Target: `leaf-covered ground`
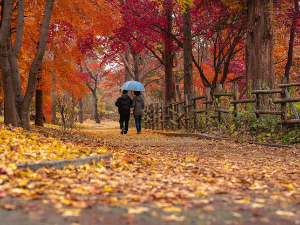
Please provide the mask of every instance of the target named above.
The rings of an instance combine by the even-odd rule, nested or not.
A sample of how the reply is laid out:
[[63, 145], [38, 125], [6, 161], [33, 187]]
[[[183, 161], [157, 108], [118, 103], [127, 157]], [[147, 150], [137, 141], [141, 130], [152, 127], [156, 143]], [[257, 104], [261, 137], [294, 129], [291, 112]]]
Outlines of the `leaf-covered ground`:
[[[178, 224], [300, 224], [300, 189], [299, 150], [266, 147], [232, 142], [189, 138], [168, 137], [156, 134], [151, 131], [143, 131], [139, 136], [132, 127], [127, 135], [121, 135], [116, 123], [103, 123], [99, 125], [86, 124], [70, 138], [60, 136], [54, 126], [42, 129], [35, 128], [33, 132], [18, 130], [9, 131], [5, 128], [1, 128], [0, 165], [0, 205], [11, 213], [18, 209], [28, 212], [29, 219], [48, 224]], [[109, 151], [115, 156], [96, 165], [69, 166], [63, 170], [44, 168], [35, 171], [28, 169], [17, 169], [15, 164], [23, 162], [87, 156]], [[51, 221], [58, 212], [57, 221]]]

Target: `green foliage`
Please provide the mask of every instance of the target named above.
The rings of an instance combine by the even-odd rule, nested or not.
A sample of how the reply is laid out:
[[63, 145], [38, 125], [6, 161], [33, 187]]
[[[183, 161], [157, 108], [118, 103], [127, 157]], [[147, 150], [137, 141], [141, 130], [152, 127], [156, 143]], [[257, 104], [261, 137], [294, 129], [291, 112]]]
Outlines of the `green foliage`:
[[283, 144], [295, 144], [300, 143], [300, 129], [298, 128], [299, 129], [294, 129], [286, 134], [282, 136], [281, 140]]

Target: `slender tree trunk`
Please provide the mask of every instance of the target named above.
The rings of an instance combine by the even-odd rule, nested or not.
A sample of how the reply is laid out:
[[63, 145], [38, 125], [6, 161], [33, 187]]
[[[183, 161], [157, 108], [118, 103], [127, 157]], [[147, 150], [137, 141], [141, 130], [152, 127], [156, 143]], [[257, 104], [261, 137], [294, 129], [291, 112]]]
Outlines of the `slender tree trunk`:
[[97, 104], [98, 100], [96, 94], [96, 90], [92, 92], [92, 96], [93, 96], [92, 100], [93, 108], [93, 112], [92, 114], [94, 115], [93, 120], [95, 120], [96, 123], [100, 123], [100, 120], [98, 114]]
[[133, 57], [134, 69], [134, 73], [135, 81], [139, 81], [139, 74], [140, 76], [139, 72], [140, 74], [139, 69], [139, 53], [133, 52], [132, 53]]
[[172, 43], [171, 35], [172, 29], [172, 11], [173, 9], [172, 2], [168, 2], [165, 11], [165, 15], [168, 21], [167, 28], [167, 34], [169, 34], [169, 37], [165, 37], [168, 39], [164, 42], [164, 54], [163, 54], [165, 70], [165, 100], [169, 100], [174, 99], [175, 95], [175, 91], [173, 73], [172, 74], [173, 62]]
[[290, 81], [290, 75], [289, 77], [291, 66], [292, 66], [293, 58], [294, 41], [295, 39], [295, 28], [297, 21], [297, 15], [299, 15], [299, 0], [294, 0], [294, 7], [295, 11], [293, 16], [292, 25], [290, 31], [289, 47], [288, 51], [288, 55], [287, 62], [285, 68], [285, 75], [287, 83], [291, 82]]
[[247, 3], [248, 8], [247, 23], [246, 50], [246, 70], [247, 92], [249, 97], [249, 91], [258, 88], [259, 82], [264, 83], [271, 89], [275, 87], [275, 80], [274, 57], [274, 46], [273, 33], [271, 24], [270, 11], [273, 1], [271, 0], [248, 0]]
[[82, 125], [83, 121], [83, 107], [82, 98], [80, 98], [79, 101], [79, 113], [78, 111], [79, 115], [79, 121]]
[[54, 1], [55, 0], [47, 0], [45, 8], [43, 21], [41, 31], [40, 39], [38, 49], [32, 64], [29, 72], [29, 76], [27, 88], [24, 98], [21, 111], [21, 118], [22, 126], [30, 130], [30, 107], [33, 96], [36, 89], [36, 82], [38, 70], [42, 61], [46, 48], [50, 22]]
[[57, 109], [56, 94], [56, 77], [54, 73], [52, 76], [53, 89], [52, 90], [52, 117], [51, 122], [52, 124], [56, 124], [57, 122], [56, 112], [57, 113], [56, 107]]
[[187, 5], [186, 10], [183, 14], [183, 45], [184, 65], [184, 94], [186, 94], [190, 97], [194, 96], [193, 95], [193, 77], [192, 56], [192, 47], [191, 26], [191, 16], [190, 7], [191, 6]]
[[[129, 71], [129, 67], [128, 69], [126, 65], [125, 67], [125, 82], [128, 81], [132, 80], [131, 79], [130, 73]], [[129, 66], [130, 64], [130, 51], [128, 48], [125, 52], [125, 59], [127, 62]]]
[[18, 118], [17, 111], [15, 103], [15, 95], [13, 87], [12, 74], [8, 56], [11, 49], [8, 49], [9, 43], [9, 38], [11, 26], [12, 10], [13, 0], [6, 0], [1, 2], [2, 17], [1, 21], [0, 36], [0, 67], [2, 75], [3, 88], [4, 94], [4, 121], [6, 125], [10, 124], [14, 126], [18, 126]]
[[37, 79], [37, 84], [38, 88], [36, 90], [36, 98], [35, 107], [36, 111], [35, 116], [35, 125], [43, 127], [44, 125], [43, 116], [44, 118], [43, 111], [43, 98], [42, 91], [40, 83], [41, 82], [41, 78], [39, 76]]
[[23, 100], [23, 93], [21, 84], [20, 77], [18, 62], [18, 56], [21, 48], [23, 36], [24, 15], [24, 0], [19, 0], [18, 3], [18, 12], [17, 19], [16, 36], [14, 46], [12, 46], [11, 34], [9, 40], [9, 44], [11, 47], [11, 51], [9, 51], [9, 61], [12, 73], [12, 78], [13, 86], [15, 93], [17, 111], [20, 118], [21, 112], [21, 108]]

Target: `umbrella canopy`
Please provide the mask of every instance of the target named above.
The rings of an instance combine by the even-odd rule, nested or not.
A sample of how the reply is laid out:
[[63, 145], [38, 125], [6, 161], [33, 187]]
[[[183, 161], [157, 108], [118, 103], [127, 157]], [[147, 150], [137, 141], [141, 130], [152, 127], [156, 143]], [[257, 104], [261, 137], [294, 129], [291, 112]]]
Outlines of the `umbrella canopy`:
[[139, 82], [135, 81], [128, 81], [124, 83], [121, 87], [121, 89], [129, 90], [138, 91], [145, 91], [145, 89], [143, 85]]

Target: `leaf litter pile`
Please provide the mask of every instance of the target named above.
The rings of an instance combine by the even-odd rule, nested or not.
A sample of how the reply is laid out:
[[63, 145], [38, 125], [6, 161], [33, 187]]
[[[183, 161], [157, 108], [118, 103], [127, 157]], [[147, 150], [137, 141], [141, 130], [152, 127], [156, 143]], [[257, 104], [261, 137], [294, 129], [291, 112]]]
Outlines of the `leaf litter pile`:
[[[6, 201], [7, 197], [22, 199], [28, 201], [37, 199], [44, 204], [53, 207], [63, 216], [73, 218], [75, 223], [85, 210], [93, 208], [104, 212], [119, 213], [131, 223], [137, 218], [150, 221], [157, 224], [171, 223], [178, 224], [255, 224], [300, 224], [300, 189], [299, 150], [293, 149], [273, 148], [225, 141], [207, 140], [189, 138], [167, 137], [147, 130], [138, 136], [132, 128], [127, 135], [121, 135], [119, 129], [111, 126], [87, 125], [78, 131], [74, 131], [73, 137], [68, 139], [59, 136], [54, 127], [42, 130], [35, 128], [35, 132], [28, 132], [21, 129], [15, 129], [1, 128], [0, 159], [0, 206], [6, 209], [15, 209], [19, 207]], [[16, 165], [20, 163], [84, 157], [108, 152], [113, 153], [113, 158], [105, 160], [93, 165], [69, 166], [62, 170], [51, 168], [42, 168], [37, 170], [25, 169], [18, 169]]]

